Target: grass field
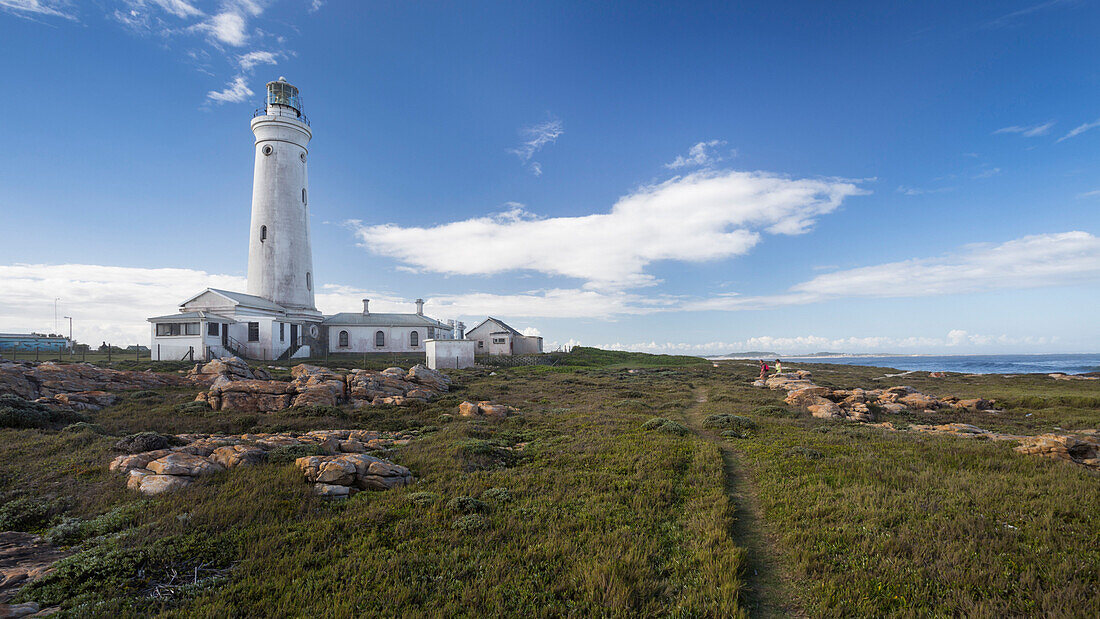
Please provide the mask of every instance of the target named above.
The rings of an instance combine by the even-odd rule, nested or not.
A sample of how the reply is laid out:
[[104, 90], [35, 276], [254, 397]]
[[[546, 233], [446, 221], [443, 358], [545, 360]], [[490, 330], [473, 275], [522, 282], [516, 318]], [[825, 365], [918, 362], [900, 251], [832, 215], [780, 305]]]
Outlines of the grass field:
[[[176, 406], [193, 398], [191, 389], [167, 389], [91, 414], [106, 433], [0, 429], [0, 528], [38, 531], [77, 552], [53, 573], [21, 591], [21, 599], [62, 605], [71, 616], [161, 614], [167, 616], [283, 615], [780, 616], [1095, 616], [1100, 594], [1100, 477], [1077, 466], [1016, 454], [1008, 444], [909, 434], [810, 418], [782, 407], [782, 393], [749, 388], [755, 367], [738, 362], [723, 363], [582, 349], [558, 365], [455, 372], [455, 392], [422, 407], [258, 413], [176, 413]], [[314, 497], [292, 464], [267, 464], [212, 476], [174, 495], [143, 499], [105, 470], [118, 436], [139, 431], [303, 431], [322, 427], [415, 430], [419, 438], [387, 456], [413, 470], [419, 481], [411, 487], [333, 502]], [[1035, 378], [929, 378], [920, 373], [903, 381], [929, 393], [992, 397], [1006, 405], [1005, 413], [961, 413], [960, 421], [1023, 433], [1100, 426], [1100, 385]], [[903, 384], [870, 367], [812, 366], [819, 384], [878, 387]], [[497, 422], [450, 418], [461, 399], [488, 399], [518, 407], [523, 414]], [[335, 367], [350, 367], [345, 359], [328, 360]]]

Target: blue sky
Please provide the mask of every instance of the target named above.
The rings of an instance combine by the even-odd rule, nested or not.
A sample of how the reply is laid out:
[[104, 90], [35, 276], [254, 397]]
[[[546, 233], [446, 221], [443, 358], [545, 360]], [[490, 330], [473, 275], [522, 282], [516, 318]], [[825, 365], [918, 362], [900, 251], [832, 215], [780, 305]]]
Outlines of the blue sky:
[[1100, 298], [1100, 60], [1095, 53], [1100, 7], [1087, 1], [975, 3], [630, 3], [495, 3], [130, 0], [0, 0], [0, 65], [8, 91], [0, 166], [0, 331], [54, 330], [54, 300], [82, 340], [145, 341], [144, 316], [162, 314], [205, 285], [244, 288], [253, 156], [249, 121], [267, 82], [282, 75], [299, 87], [314, 128], [309, 171], [315, 263], [324, 312], [354, 310], [367, 295], [378, 308], [396, 309], [424, 296], [429, 314], [474, 322], [489, 313], [542, 334], [548, 342], [707, 354], [742, 350], [884, 352], [1095, 352], [1100, 346], [1094, 315]]

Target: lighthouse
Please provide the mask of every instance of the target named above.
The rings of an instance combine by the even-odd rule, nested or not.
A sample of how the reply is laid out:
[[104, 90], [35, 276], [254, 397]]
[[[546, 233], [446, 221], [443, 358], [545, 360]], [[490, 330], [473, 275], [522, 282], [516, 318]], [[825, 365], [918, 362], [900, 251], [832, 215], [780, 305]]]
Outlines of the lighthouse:
[[247, 293], [268, 300], [286, 309], [288, 317], [300, 319], [304, 322], [319, 322], [322, 317], [315, 307], [310, 228], [308, 178], [307, 174], [308, 148], [312, 135], [308, 120], [303, 113], [298, 89], [282, 77], [267, 84], [266, 104], [251, 120], [251, 129], [255, 137], [255, 156], [247, 280]]

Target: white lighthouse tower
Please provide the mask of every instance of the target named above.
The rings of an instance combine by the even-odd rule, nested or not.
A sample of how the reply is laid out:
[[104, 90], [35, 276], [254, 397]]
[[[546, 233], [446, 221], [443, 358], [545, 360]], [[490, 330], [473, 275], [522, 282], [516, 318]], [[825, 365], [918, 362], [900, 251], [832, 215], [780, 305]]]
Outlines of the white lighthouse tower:
[[255, 162], [247, 282], [247, 293], [268, 300], [286, 309], [288, 319], [319, 323], [322, 317], [315, 307], [307, 174], [308, 144], [312, 136], [308, 121], [302, 113], [298, 89], [281, 77], [276, 81], [268, 83], [265, 113], [259, 114], [251, 120], [251, 129], [255, 136]]

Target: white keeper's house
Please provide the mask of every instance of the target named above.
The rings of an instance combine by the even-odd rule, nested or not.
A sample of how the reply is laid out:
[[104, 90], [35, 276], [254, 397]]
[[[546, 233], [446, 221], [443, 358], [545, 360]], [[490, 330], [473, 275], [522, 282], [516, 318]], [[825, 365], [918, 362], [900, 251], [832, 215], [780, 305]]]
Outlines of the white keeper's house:
[[156, 360], [205, 360], [230, 355], [261, 359], [300, 358], [324, 353], [403, 352], [424, 352], [427, 340], [462, 339], [463, 324], [455, 321], [442, 322], [423, 315], [423, 301], [417, 300], [415, 313], [370, 313], [365, 299], [363, 313], [341, 313], [326, 318], [315, 308], [307, 166], [311, 127], [302, 110], [298, 89], [282, 78], [267, 84], [266, 104], [251, 118], [255, 157], [246, 293], [209, 288], [180, 303], [179, 312], [151, 318], [151, 357]]

